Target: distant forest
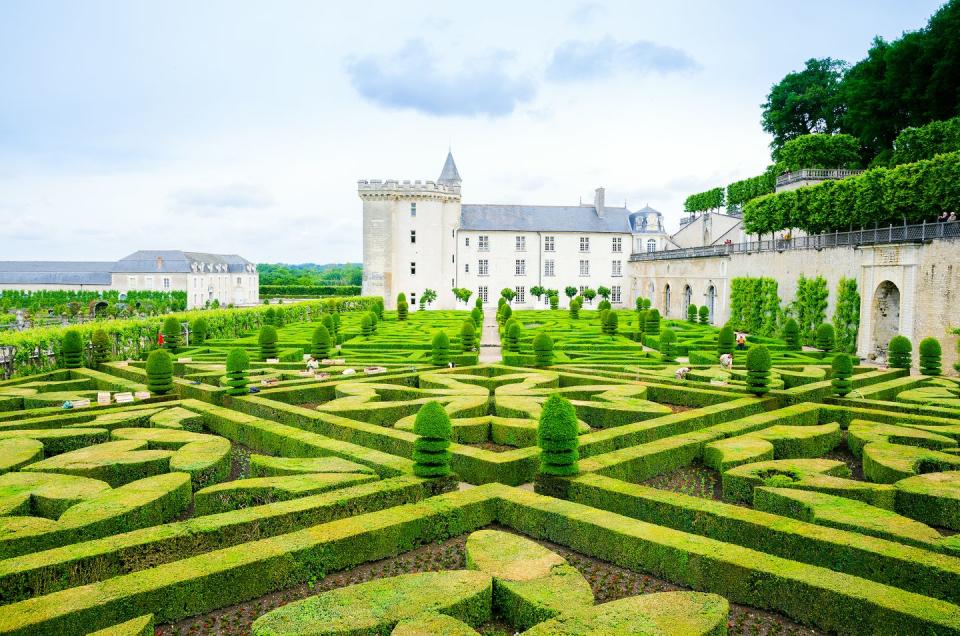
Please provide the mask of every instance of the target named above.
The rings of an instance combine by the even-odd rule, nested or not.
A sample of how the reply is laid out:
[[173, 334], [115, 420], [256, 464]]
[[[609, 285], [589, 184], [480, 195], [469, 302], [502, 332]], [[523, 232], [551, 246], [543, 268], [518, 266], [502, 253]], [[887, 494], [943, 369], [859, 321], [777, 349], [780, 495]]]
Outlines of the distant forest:
[[275, 263], [277, 264], [257, 264], [260, 285], [343, 286], [353, 285], [358, 286], [362, 284], [362, 265], [358, 263], [345, 263], [317, 264], [313, 263], [295, 264]]

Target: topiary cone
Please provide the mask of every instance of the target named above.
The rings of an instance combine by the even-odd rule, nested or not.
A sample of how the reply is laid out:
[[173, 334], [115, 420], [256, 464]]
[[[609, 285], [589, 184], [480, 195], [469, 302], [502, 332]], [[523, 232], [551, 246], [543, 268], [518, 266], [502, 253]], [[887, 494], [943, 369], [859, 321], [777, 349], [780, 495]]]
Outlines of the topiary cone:
[[449, 416], [438, 402], [430, 401], [423, 405], [418, 412], [414, 424], [414, 433], [418, 436], [414, 443], [413, 459], [414, 463], [413, 471], [416, 476], [427, 478], [442, 477], [451, 475], [449, 446], [452, 433], [452, 427]]
[[929, 337], [921, 340], [918, 347], [920, 371], [921, 374], [931, 376], [938, 376], [942, 374], [941, 359], [942, 351], [939, 341], [935, 338]]
[[771, 357], [769, 351], [765, 345], [755, 345], [748, 350], [746, 358], [747, 374], [746, 382], [748, 391], [758, 396], [761, 396], [769, 392]]
[[540, 448], [540, 473], [556, 476], [570, 476], [578, 474], [578, 424], [575, 409], [568, 400], [555, 394], [547, 399], [543, 406], [538, 426], [538, 444]]
[[850, 379], [852, 376], [853, 366], [852, 361], [849, 355], [841, 353], [835, 356], [832, 363], [832, 375], [831, 384], [835, 394], [842, 397], [848, 394], [852, 388], [852, 383]]
[[173, 388], [173, 358], [165, 349], [156, 349], [149, 354], [146, 362], [147, 382], [148, 388], [152, 393], [163, 394], [170, 392]]

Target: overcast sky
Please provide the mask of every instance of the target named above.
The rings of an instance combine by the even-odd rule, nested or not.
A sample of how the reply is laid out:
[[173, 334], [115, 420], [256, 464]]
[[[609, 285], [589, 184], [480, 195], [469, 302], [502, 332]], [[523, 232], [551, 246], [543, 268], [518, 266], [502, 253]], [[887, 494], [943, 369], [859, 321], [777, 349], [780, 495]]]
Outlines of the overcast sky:
[[605, 185], [608, 204], [657, 207], [675, 228], [687, 194], [759, 173], [769, 163], [768, 138], [760, 129], [760, 106], [771, 84], [812, 56], [860, 60], [875, 34], [888, 38], [922, 27], [940, 3], [932, 0], [808, 1], [801, 4], [757, 2], [504, 2], [446, 3], [430, 2], [154, 1], [2, 0], [0, 8], [0, 259], [116, 259], [137, 249], [176, 249], [236, 253], [258, 262], [357, 261], [361, 260], [361, 206], [355, 182], [363, 178], [436, 179], [450, 144], [462, 176], [464, 202], [569, 204]]

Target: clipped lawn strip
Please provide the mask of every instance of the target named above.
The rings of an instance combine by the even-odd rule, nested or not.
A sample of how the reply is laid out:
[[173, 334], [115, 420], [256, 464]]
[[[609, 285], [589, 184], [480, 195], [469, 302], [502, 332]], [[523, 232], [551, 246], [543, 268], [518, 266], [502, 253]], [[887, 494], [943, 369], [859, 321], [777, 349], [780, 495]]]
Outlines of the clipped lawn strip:
[[[827, 380], [805, 384], [787, 390], [773, 391], [773, 395], [783, 398], [790, 404], [794, 404], [802, 402], [819, 402], [833, 395], [832, 380]], [[896, 379], [909, 374], [909, 369], [891, 369], [886, 371], [880, 370], [852, 375], [851, 382], [854, 391], [862, 390], [866, 387]]]
[[309, 526], [418, 501], [437, 493], [441, 488], [453, 486], [448, 482], [429, 481], [411, 476], [404, 476], [322, 494], [152, 527], [0, 561], [0, 601], [7, 603], [97, 581], [237, 544], [298, 530]]
[[843, 571], [851, 575], [861, 577], [921, 594], [954, 602], [960, 601], [960, 558], [857, 533], [809, 523], [734, 505], [633, 484], [597, 475], [582, 475], [571, 482], [569, 494], [572, 501], [655, 524], [742, 546], [782, 558]]
[[646, 523], [613, 513], [496, 484], [491, 484], [387, 510], [358, 516], [169, 563], [150, 569], [8, 605], [0, 613], [0, 634], [63, 634], [105, 627], [162, 606], [156, 620], [162, 623], [244, 601], [303, 581], [477, 529], [498, 521], [536, 539], [544, 539], [633, 570], [644, 571], [694, 589], [720, 593], [736, 602], [778, 611], [798, 620], [841, 633], [960, 634], [960, 607], [941, 601], [827, 569], [788, 560], [716, 540]]

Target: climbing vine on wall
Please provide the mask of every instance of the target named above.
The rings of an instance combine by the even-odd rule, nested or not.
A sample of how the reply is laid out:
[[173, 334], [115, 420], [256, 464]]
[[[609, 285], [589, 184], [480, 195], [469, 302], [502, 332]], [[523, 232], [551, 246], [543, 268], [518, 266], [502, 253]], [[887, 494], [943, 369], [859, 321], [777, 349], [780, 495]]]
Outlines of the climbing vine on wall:
[[826, 321], [827, 298], [829, 294], [826, 281], [823, 277], [807, 278], [802, 273], [798, 280], [796, 296], [789, 309], [789, 313], [795, 318], [799, 324], [802, 344], [813, 346], [814, 342], [814, 333], [817, 326]]
[[855, 353], [860, 316], [860, 297], [855, 279], [841, 278], [837, 288], [836, 307], [833, 320], [836, 336], [836, 350], [842, 352]]
[[773, 279], [767, 278], [758, 278], [742, 277], [731, 280], [731, 312], [730, 323], [735, 329], [747, 332], [754, 335], [767, 336], [776, 335], [777, 327], [780, 317], [780, 301], [777, 282]]

